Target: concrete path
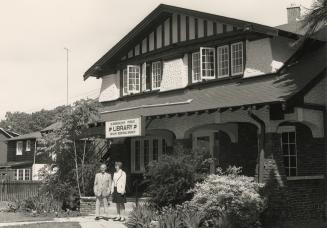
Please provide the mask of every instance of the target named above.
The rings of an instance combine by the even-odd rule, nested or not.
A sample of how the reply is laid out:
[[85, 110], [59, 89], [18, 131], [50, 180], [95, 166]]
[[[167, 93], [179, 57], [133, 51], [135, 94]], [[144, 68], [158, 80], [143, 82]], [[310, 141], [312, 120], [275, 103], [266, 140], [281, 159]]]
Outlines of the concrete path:
[[103, 219], [96, 221], [94, 220], [94, 216], [81, 216], [81, 217], [61, 218], [56, 218], [50, 221], [41, 221], [21, 222], [1, 223], [0, 222], [0, 227], [16, 225], [36, 224], [41, 223], [61, 222], [78, 222], [81, 226], [83, 228], [126, 228], [126, 226], [120, 222], [116, 222], [109, 220], [110, 221], [101, 220]]

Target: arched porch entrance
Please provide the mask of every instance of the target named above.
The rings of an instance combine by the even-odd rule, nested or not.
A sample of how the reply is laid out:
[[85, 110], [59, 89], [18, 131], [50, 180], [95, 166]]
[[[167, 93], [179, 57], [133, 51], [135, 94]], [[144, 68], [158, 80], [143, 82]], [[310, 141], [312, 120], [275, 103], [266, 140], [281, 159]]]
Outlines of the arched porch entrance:
[[218, 167], [225, 169], [232, 166], [242, 167], [243, 174], [249, 176], [255, 176], [256, 170], [258, 147], [257, 127], [255, 125], [247, 123], [227, 123], [225, 124], [214, 124], [198, 126], [187, 131], [185, 135], [186, 138], [191, 138], [192, 142], [192, 149], [195, 153], [198, 151], [204, 152], [205, 151], [210, 153], [214, 159], [214, 163], [211, 167], [211, 171], [213, 174]]

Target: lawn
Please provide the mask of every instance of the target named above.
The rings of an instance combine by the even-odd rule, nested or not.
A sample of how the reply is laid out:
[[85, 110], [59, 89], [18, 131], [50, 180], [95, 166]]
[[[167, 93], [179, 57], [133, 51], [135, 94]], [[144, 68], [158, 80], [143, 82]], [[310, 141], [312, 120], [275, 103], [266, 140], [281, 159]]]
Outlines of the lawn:
[[34, 221], [48, 221], [53, 219], [54, 218], [46, 217], [39, 217], [41, 216], [34, 217], [23, 213], [17, 212], [16, 213], [10, 212], [0, 212], [0, 223], [17, 222]]
[[12, 228], [47, 228], [81, 228], [80, 224], [77, 222], [64, 222], [66, 223], [60, 222], [50, 222], [52, 223], [47, 223], [29, 224], [19, 225], [11, 226], [7, 226], [5, 227]]

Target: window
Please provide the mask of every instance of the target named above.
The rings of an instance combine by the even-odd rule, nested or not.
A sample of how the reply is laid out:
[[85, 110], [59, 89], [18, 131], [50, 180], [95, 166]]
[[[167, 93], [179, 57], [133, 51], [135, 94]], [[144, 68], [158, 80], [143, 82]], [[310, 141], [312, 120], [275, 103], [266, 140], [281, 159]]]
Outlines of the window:
[[31, 142], [32, 141], [28, 140], [26, 142], [26, 151], [31, 151]]
[[30, 176], [30, 169], [25, 169], [25, 174], [24, 175], [25, 179], [23, 180], [30, 180], [31, 179]]
[[202, 48], [204, 47], [200, 48], [201, 60], [200, 58], [201, 63], [200, 66], [202, 79], [214, 79], [215, 77], [215, 49], [213, 48]]
[[16, 144], [16, 155], [22, 155], [23, 151], [23, 142], [21, 141], [17, 141]]
[[230, 76], [229, 75], [229, 47], [230, 46], [226, 45], [217, 48], [217, 71], [218, 77]]
[[283, 155], [285, 168], [286, 176], [296, 176], [297, 174], [297, 158], [296, 137], [296, 132], [295, 127], [291, 126], [284, 126], [280, 128], [281, 138], [281, 147]]
[[123, 95], [127, 95], [128, 93], [128, 80], [127, 73], [127, 69], [124, 69], [123, 72]]
[[18, 171], [17, 177], [18, 175], [18, 180], [24, 180], [24, 169], [20, 169], [16, 170]]
[[167, 143], [167, 139], [162, 137], [150, 136], [146, 136], [148, 137], [137, 138], [133, 138], [131, 142], [131, 167], [132, 173], [140, 173], [144, 172], [150, 161], [156, 161], [160, 160], [161, 155], [165, 153], [166, 153]]
[[129, 65], [127, 67], [127, 75], [128, 79], [127, 81], [128, 89], [128, 93], [139, 93], [140, 91], [140, 68], [139, 66]]
[[160, 88], [162, 77], [161, 64], [160, 60], [159, 62], [153, 62], [152, 65], [152, 89], [160, 89]]
[[243, 42], [239, 42], [237, 43], [231, 44], [231, 72], [233, 76], [236, 75], [243, 74]]
[[29, 169], [17, 169], [15, 173], [15, 180], [27, 180], [25, 181], [31, 180], [31, 170]]
[[192, 81], [193, 83], [201, 81], [200, 66], [200, 52], [194, 52], [196, 53], [192, 53]]

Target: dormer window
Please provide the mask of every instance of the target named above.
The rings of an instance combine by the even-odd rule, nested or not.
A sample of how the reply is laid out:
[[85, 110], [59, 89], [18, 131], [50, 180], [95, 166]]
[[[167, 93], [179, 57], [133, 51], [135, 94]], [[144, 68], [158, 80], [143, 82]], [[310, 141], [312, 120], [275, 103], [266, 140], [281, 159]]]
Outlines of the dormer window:
[[153, 90], [160, 89], [161, 82], [162, 78], [162, 75], [161, 62], [159, 61], [155, 62], [153, 62], [152, 65], [152, 88]]
[[215, 49], [213, 48], [201, 47], [203, 48], [200, 48], [201, 59], [200, 60], [200, 71], [202, 75], [202, 79], [214, 79], [215, 77]]
[[239, 42], [237, 43], [231, 44], [231, 70], [232, 76], [236, 75], [243, 74], [243, 42]]
[[[192, 53], [192, 83], [200, 82], [203, 80], [215, 79], [217, 73], [217, 78], [221, 78], [230, 76], [234, 76], [243, 74], [244, 68], [244, 60], [243, 41], [235, 43], [228, 44], [214, 48], [210, 47], [201, 47], [200, 52], [196, 52]], [[217, 55], [217, 60], [215, 59]]]
[[139, 93], [140, 91], [140, 80], [141, 82], [140, 75], [140, 66], [134, 65], [128, 65], [126, 70], [125, 68], [123, 71], [123, 94], [126, 95], [130, 94]]

